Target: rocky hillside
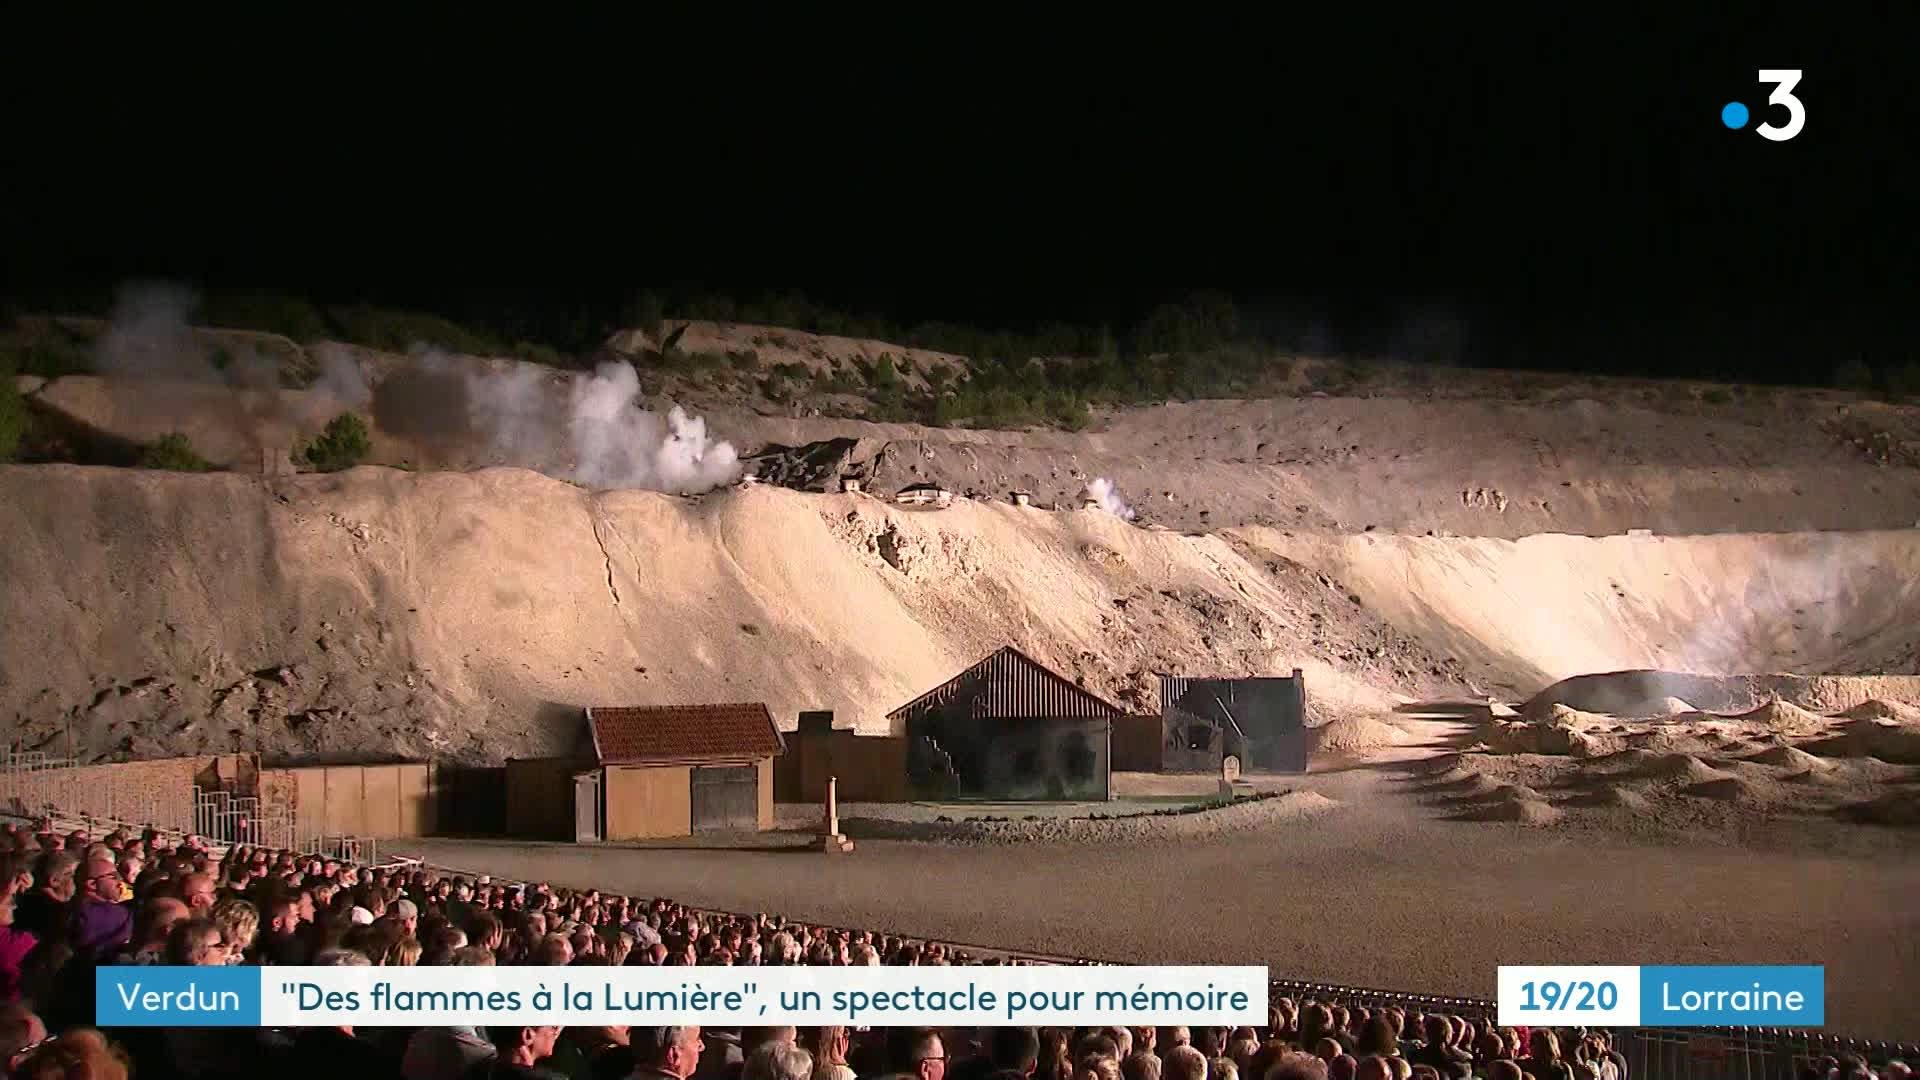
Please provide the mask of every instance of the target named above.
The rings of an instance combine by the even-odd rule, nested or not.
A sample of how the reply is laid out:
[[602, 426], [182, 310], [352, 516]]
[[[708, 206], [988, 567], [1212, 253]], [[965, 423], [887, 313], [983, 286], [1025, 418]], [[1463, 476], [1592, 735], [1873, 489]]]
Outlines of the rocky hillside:
[[828, 708], [870, 730], [885, 727], [885, 713], [1008, 641], [1131, 707], [1149, 707], [1154, 671], [1257, 672], [1310, 668], [1322, 712], [1387, 703], [1383, 687], [1456, 694], [1470, 690], [1454, 668], [1388, 627], [1319, 574], [1270, 556], [1249, 562], [1226, 541], [1138, 529], [1098, 511], [1057, 514], [979, 503], [919, 514], [859, 496], [812, 496], [757, 486], [694, 499], [644, 492], [591, 493], [520, 469], [418, 475], [380, 468], [278, 479], [40, 465], [0, 469], [0, 581], [0, 710], [10, 741], [92, 757], [145, 756], [218, 749], [256, 749], [275, 757], [451, 756], [479, 761], [556, 750], [572, 737], [565, 706], [764, 699], [789, 728], [803, 709]]
[[1640, 665], [1740, 672], [1753, 663], [1829, 671], [1911, 662], [1919, 546], [1912, 533], [1651, 540], [1545, 537], [1527, 541], [1312, 536], [1258, 528], [1197, 536], [1130, 525], [1102, 511], [1051, 512], [981, 501], [916, 512], [864, 495], [810, 495], [755, 484], [692, 498], [633, 491], [598, 493], [519, 469], [420, 474], [381, 468], [274, 478], [57, 466], [0, 467], [0, 626], [0, 716], [11, 742], [100, 758], [235, 749], [301, 759], [439, 755], [479, 761], [558, 750], [572, 738], [571, 706], [763, 699], [789, 728], [803, 709], [828, 709], [868, 730], [884, 729], [886, 712], [1009, 642], [1130, 708], [1152, 709], [1156, 673], [1278, 673], [1305, 667], [1316, 718], [1387, 709], [1403, 696], [1525, 695], [1564, 675]]
[[[656, 411], [682, 401], [704, 419], [704, 435], [726, 441], [764, 475], [815, 491], [836, 489], [840, 473], [862, 476], [881, 492], [922, 481], [993, 500], [1027, 489], [1039, 504], [1075, 507], [1088, 480], [1105, 475], [1143, 520], [1191, 532], [1249, 524], [1318, 531], [1518, 537], [1544, 532], [1607, 536], [1643, 528], [1666, 534], [1911, 527], [1920, 517], [1920, 410], [1813, 391], [1772, 391], [1709, 401], [1684, 391], [1578, 384], [1521, 400], [1499, 396], [1532, 384], [1503, 382], [1497, 373], [1459, 374], [1488, 396], [1439, 396], [1405, 387], [1369, 389], [1368, 395], [1174, 403], [1103, 413], [1087, 431], [990, 431], [793, 414], [747, 396], [700, 389], [697, 383], [643, 371], [634, 400]], [[582, 449], [568, 434], [585, 374], [517, 361], [431, 355], [417, 358], [336, 345], [326, 354], [336, 375], [303, 389], [236, 385], [228, 381], [79, 376], [21, 381], [34, 412], [78, 441], [134, 448], [179, 431], [217, 467], [257, 473], [344, 410], [362, 412], [372, 423], [372, 462], [414, 469], [466, 469], [503, 465], [576, 476]]]

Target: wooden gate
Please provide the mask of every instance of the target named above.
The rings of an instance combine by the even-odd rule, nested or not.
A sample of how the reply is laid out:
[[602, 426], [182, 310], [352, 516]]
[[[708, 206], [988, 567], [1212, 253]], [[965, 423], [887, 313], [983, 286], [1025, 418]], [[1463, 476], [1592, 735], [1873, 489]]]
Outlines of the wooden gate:
[[758, 768], [749, 766], [694, 767], [690, 779], [692, 831], [756, 830], [758, 826]]

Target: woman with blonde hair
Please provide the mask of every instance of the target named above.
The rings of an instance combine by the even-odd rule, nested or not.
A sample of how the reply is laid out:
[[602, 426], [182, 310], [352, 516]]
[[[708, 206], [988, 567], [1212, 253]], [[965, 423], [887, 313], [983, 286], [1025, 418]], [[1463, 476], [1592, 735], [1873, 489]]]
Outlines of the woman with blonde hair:
[[811, 1080], [855, 1080], [855, 1072], [847, 1063], [846, 1057], [851, 1041], [849, 1029], [845, 1026], [824, 1026], [815, 1030], [813, 1040], [814, 1066]]
[[417, 966], [424, 948], [417, 938], [404, 937], [392, 942], [380, 966]]

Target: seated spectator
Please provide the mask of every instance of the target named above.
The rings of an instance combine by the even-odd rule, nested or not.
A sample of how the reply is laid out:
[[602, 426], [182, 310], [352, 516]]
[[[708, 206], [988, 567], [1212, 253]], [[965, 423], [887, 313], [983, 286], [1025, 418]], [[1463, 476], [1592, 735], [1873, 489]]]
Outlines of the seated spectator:
[[702, 1029], [697, 1026], [663, 1026], [630, 1029], [630, 1046], [636, 1066], [633, 1075], [638, 1080], [687, 1080], [701, 1063], [705, 1045], [702, 1041]]
[[20, 997], [24, 964], [28, 955], [38, 943], [33, 934], [15, 926], [16, 900], [16, 881], [10, 880], [0, 885], [0, 1002], [14, 1002]]
[[409, 1038], [402, 1058], [401, 1075], [407, 1080], [460, 1080], [480, 1065], [493, 1059], [498, 1054], [491, 1041], [476, 1027], [422, 1027]]
[[561, 1028], [554, 1026], [524, 1026], [508, 1024], [488, 1027], [488, 1031], [496, 1052], [494, 1057], [476, 1066], [468, 1075], [475, 1080], [562, 1080], [561, 1075], [541, 1065], [552, 1055]]
[[812, 1056], [789, 1039], [771, 1039], [760, 1044], [746, 1058], [743, 1069], [743, 1080], [810, 1080], [813, 1072]]
[[35, 875], [38, 885], [19, 898], [16, 906], [15, 925], [40, 941], [52, 941], [58, 936], [64, 938], [65, 922], [63, 914], [76, 892], [75, 874], [80, 860], [71, 854], [56, 852], [43, 856]]
[[99, 1030], [83, 1027], [68, 1030], [27, 1050], [12, 1064], [7, 1073], [10, 1080], [127, 1080], [130, 1071], [124, 1053], [110, 1044]]
[[1264, 1080], [1328, 1080], [1328, 1069], [1326, 1060], [1316, 1055], [1297, 1052], [1289, 1052], [1280, 1058], [1265, 1075]]
[[45, 1041], [49, 1034], [40, 1017], [24, 1004], [13, 1002], [0, 1007], [0, 1070], [22, 1052]]
[[847, 1055], [851, 1045], [851, 1036], [848, 1028], [844, 1026], [826, 1026], [814, 1030], [812, 1041], [814, 1064], [812, 1080], [855, 1080], [855, 1073], [847, 1064]]
[[1139, 1051], [1130, 1054], [1121, 1060], [1120, 1064], [1123, 1080], [1162, 1080], [1162, 1061], [1158, 1056], [1146, 1051]]
[[1168, 1050], [1162, 1057], [1162, 1075], [1165, 1080], [1208, 1080], [1207, 1059], [1199, 1050], [1191, 1046], [1181, 1045]]
[[1558, 1039], [1553, 1031], [1543, 1028], [1530, 1031], [1529, 1041], [1530, 1055], [1519, 1063], [1520, 1069], [1536, 1080], [1572, 1080], [1571, 1071], [1561, 1060]]

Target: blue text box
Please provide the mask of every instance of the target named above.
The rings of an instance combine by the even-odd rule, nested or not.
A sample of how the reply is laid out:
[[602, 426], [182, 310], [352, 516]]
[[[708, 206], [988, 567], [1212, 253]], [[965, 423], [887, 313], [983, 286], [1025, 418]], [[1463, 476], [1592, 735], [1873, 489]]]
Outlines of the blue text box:
[[101, 1027], [179, 1026], [259, 1026], [261, 1014], [262, 967], [125, 966], [96, 969], [95, 1024]]
[[1640, 970], [1640, 1024], [1648, 1026], [1819, 1026], [1824, 1024], [1824, 968], [1820, 966], [1643, 966]]

